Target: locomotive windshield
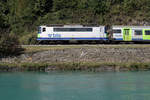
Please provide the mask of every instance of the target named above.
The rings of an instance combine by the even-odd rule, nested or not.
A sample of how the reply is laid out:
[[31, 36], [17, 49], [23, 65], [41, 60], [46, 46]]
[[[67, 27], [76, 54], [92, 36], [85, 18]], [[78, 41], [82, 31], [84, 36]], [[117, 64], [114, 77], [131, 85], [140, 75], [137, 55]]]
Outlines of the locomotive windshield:
[[41, 27], [38, 27], [38, 32], [40, 35], [41, 31]]

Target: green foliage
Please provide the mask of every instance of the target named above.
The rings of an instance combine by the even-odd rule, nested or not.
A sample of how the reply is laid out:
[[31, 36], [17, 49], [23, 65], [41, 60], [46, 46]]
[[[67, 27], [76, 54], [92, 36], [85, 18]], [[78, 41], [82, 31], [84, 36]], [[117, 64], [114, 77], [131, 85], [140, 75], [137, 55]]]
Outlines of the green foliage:
[[1, 34], [0, 37], [0, 57], [2, 57], [16, 55], [20, 54], [22, 50], [19, 44], [18, 38], [13, 34], [9, 34], [5, 33], [6, 34]]
[[37, 42], [36, 37], [37, 39], [37, 35], [34, 31], [34, 33], [28, 34], [26, 34], [19, 39], [21, 43], [21, 44], [25, 45], [32, 44], [36, 44]]
[[118, 71], [116, 72], [121, 71], [149, 71], [150, 69], [150, 63], [145, 62], [141, 63], [136, 63], [138, 62], [130, 63], [131, 64], [127, 63], [129, 62], [121, 64], [119, 63], [111, 63], [105, 62], [107, 63], [87, 62], [70, 62], [64, 63], [60, 62], [54, 63], [56, 62], [51, 63], [41, 62], [36, 63], [32, 62], [27, 62], [21, 63], [16, 62], [12, 63], [0, 63], [0, 70], [3, 71], [3, 70], [6, 71], [13, 71], [13, 68], [17, 70], [14, 71], [87, 71], [96, 72], [113, 71]]
[[28, 34], [31, 34], [37, 31], [37, 26], [47, 24], [101, 24], [106, 25], [110, 24], [129, 25], [138, 25], [149, 24], [150, 20], [150, 0], [1, 0], [0, 3], [0, 31], [4, 30], [11, 33], [14, 33], [18, 36], [22, 38], [22, 37], [27, 36], [28, 38]]
[[8, 18], [7, 13], [8, 15], [8, 10], [6, 1], [2, 0], [1, 2], [0, 0], [0, 30], [2, 30], [8, 27], [8, 22], [7, 24]]

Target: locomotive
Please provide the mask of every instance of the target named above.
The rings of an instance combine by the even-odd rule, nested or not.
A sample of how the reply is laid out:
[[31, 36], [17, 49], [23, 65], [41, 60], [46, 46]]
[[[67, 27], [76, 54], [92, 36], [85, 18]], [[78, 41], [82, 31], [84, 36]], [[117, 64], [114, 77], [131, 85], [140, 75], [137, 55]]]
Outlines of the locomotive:
[[109, 27], [105, 26], [99, 26], [79, 25], [43, 25], [45, 26], [40, 26], [38, 27], [38, 31], [37, 40], [41, 42], [48, 43], [53, 42], [57, 43], [58, 42], [67, 43], [70, 41], [78, 41], [79, 43], [84, 42], [88, 42], [88, 43], [92, 42], [101, 43], [121, 42], [137, 42], [150, 41], [150, 26], [113, 26]]

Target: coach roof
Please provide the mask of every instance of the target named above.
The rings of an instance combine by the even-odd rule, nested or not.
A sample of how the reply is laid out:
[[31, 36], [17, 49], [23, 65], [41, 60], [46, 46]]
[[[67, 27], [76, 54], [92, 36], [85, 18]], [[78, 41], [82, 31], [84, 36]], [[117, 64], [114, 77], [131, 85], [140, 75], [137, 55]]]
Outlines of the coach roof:
[[127, 26], [119, 25], [115, 25], [111, 27], [114, 28], [150, 28], [150, 26]]

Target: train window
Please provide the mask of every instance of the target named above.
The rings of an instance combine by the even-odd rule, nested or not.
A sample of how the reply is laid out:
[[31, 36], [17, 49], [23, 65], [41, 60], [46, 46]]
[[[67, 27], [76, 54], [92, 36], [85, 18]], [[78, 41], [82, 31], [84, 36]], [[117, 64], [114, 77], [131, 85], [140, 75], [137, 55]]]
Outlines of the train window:
[[129, 35], [129, 30], [127, 30], [129, 29], [125, 30], [125, 35]]
[[136, 30], [134, 31], [135, 35], [142, 35], [142, 30]]
[[145, 35], [150, 35], [150, 30], [146, 30], [145, 33]]
[[92, 32], [94, 30], [91, 28], [54, 28], [54, 32]]
[[119, 29], [115, 29], [114, 28], [113, 33], [121, 33], [121, 30]]
[[46, 28], [44, 28], [43, 27], [42, 32], [45, 32], [46, 30]]
[[41, 33], [41, 27], [38, 27], [38, 33]]

